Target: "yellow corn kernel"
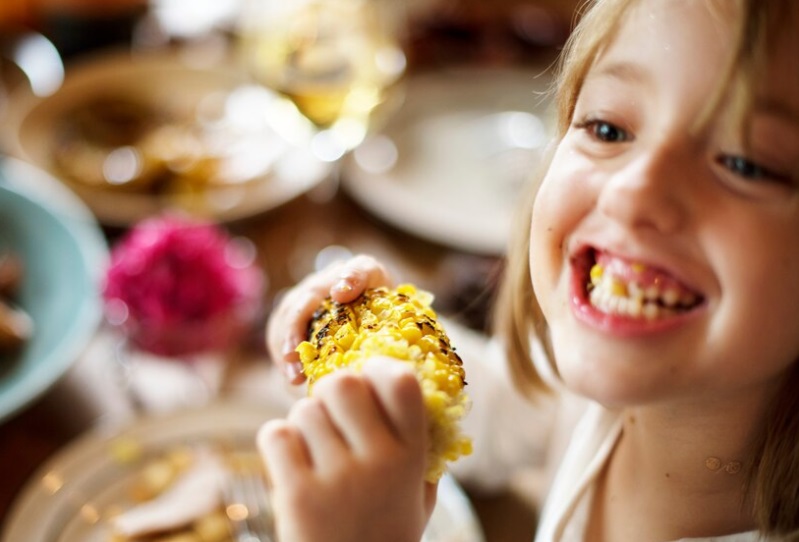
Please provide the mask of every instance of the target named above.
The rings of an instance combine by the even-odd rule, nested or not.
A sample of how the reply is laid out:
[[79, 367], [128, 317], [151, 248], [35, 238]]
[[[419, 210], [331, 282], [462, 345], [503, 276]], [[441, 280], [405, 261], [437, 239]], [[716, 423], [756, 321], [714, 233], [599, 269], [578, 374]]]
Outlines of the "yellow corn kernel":
[[335, 336], [335, 340], [339, 347], [345, 350], [349, 349], [353, 343], [356, 333], [351, 324], [348, 323], [337, 330]]
[[413, 344], [417, 343], [422, 336], [422, 332], [417, 326], [413, 325], [409, 325], [401, 328], [400, 332], [402, 336], [409, 344]]
[[326, 300], [311, 325], [310, 339], [297, 347], [311, 393], [316, 380], [343, 366], [359, 370], [368, 358], [377, 355], [387, 356], [412, 363], [421, 386], [428, 417], [430, 439], [427, 457], [426, 480], [437, 481], [445, 471], [446, 463], [471, 452], [471, 440], [460, 431], [459, 422], [469, 408], [469, 400], [464, 391], [465, 377], [462, 362], [452, 346], [431, 305], [433, 297], [430, 293], [416, 289], [413, 285], [405, 284], [393, 290], [382, 288], [369, 290], [353, 302], [345, 305]]
[[592, 266], [590, 270], [590, 280], [592, 285], [596, 287], [600, 283], [604, 273], [604, 269], [601, 265], [597, 263]]

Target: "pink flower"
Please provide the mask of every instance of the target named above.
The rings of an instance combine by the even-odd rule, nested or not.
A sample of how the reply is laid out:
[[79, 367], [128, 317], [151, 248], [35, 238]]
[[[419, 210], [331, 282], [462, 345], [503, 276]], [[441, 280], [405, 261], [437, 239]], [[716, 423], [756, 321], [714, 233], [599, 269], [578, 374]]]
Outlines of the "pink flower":
[[137, 347], [160, 355], [179, 356], [202, 351], [224, 349], [240, 338], [254, 322], [260, 312], [264, 287], [264, 276], [254, 262], [254, 250], [240, 240], [232, 239], [217, 224], [195, 221], [175, 216], [164, 216], [145, 220], [134, 227], [114, 246], [103, 292], [108, 320], [119, 327]]

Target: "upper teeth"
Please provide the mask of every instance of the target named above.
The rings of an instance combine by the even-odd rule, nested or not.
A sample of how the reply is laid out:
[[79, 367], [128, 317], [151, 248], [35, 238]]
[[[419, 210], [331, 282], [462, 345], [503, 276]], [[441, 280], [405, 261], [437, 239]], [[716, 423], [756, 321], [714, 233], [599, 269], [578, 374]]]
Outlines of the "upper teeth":
[[651, 320], [674, 314], [677, 309], [693, 305], [697, 300], [691, 292], [683, 291], [674, 286], [664, 286], [656, 282], [645, 287], [633, 281], [628, 283], [609, 273], [605, 273], [601, 265], [597, 264], [592, 267], [590, 273], [589, 298], [592, 305], [601, 311], [606, 313], [634, 317], [643, 317]]

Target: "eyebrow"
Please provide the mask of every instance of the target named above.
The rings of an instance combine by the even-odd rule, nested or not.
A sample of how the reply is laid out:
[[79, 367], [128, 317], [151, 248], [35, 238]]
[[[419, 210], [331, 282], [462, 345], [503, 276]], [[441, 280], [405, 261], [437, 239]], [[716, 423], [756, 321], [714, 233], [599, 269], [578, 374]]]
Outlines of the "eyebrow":
[[600, 65], [599, 69], [590, 70], [586, 77], [586, 81], [593, 79], [609, 78], [618, 80], [627, 83], [641, 83], [648, 84], [651, 80], [645, 69], [638, 64], [627, 61], [618, 61], [604, 65]]
[[792, 124], [799, 129], [799, 110], [787, 103], [781, 100], [765, 99], [756, 99], [754, 105], [754, 110], [758, 111], [788, 123]]

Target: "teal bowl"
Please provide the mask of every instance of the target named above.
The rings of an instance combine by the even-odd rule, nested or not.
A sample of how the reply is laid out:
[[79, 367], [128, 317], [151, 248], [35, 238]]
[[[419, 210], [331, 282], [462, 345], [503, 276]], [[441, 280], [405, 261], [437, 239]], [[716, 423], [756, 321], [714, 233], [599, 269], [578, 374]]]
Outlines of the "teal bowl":
[[34, 334], [21, 350], [0, 358], [0, 421], [7, 419], [47, 391], [81, 355], [94, 335], [102, 318], [100, 286], [108, 255], [108, 250], [103, 234], [93, 216], [79, 200], [59, 183], [37, 168], [13, 159], [5, 158], [0, 161], [0, 251], [9, 250], [18, 255], [24, 263], [25, 273], [16, 303], [28, 313], [34, 323]]

